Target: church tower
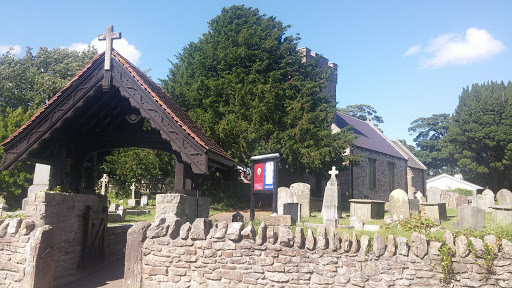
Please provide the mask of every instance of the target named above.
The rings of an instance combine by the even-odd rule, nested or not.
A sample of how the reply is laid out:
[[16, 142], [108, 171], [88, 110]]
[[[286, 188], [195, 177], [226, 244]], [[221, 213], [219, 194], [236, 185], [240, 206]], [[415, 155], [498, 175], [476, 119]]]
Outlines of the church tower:
[[318, 69], [322, 69], [326, 66], [328, 73], [327, 72], [328, 77], [326, 80], [326, 86], [324, 89], [324, 94], [330, 97], [330, 102], [336, 105], [337, 100], [336, 95], [337, 75], [338, 65], [334, 63], [329, 61], [328, 59], [317, 53], [313, 52], [307, 47], [303, 47], [298, 49], [299, 54], [303, 55], [303, 62], [308, 61], [313, 59], [317, 60], [317, 65]]

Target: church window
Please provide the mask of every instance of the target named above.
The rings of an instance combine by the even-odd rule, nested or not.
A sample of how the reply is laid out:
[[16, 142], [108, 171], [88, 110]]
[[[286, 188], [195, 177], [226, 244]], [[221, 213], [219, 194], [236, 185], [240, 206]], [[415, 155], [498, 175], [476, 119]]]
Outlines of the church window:
[[368, 173], [368, 177], [369, 189], [376, 189], [376, 159], [369, 159]]
[[395, 188], [395, 163], [389, 162], [387, 166], [388, 166], [388, 180], [389, 190], [390, 192], [394, 190]]

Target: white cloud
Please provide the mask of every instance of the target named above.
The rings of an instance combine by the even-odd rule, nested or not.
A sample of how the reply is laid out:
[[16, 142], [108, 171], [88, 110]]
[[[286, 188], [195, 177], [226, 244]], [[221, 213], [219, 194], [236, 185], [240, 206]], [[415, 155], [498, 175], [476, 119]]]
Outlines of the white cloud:
[[[113, 46], [119, 53], [125, 57], [131, 62], [136, 65], [140, 59], [141, 53], [140, 51], [136, 49], [134, 45], [130, 44], [127, 40], [122, 38], [123, 39], [113, 40]], [[90, 45], [95, 46], [98, 51], [100, 52], [104, 51], [106, 46], [105, 41], [100, 41], [96, 38], [91, 41], [91, 44], [79, 43], [73, 43], [69, 46], [63, 47], [71, 50], [82, 51], [86, 49]]]
[[405, 57], [416, 54], [421, 51], [421, 45], [416, 45], [411, 47], [404, 53], [404, 55]]
[[441, 35], [431, 41], [424, 49], [419, 46], [414, 46], [408, 49], [404, 56], [416, 54], [420, 54], [420, 69], [428, 68], [435, 69], [451, 64], [467, 64], [487, 59], [503, 51], [505, 47], [501, 41], [495, 39], [484, 29], [468, 28], [463, 38], [459, 35], [450, 33]]
[[0, 45], [0, 54], [3, 54], [10, 50], [12, 47], [12, 53], [18, 57], [21, 52], [21, 46], [17, 45]]

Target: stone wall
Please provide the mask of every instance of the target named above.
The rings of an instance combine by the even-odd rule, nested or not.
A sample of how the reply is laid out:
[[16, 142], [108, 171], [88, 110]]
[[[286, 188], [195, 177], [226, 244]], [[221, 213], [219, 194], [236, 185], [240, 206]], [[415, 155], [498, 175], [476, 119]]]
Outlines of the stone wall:
[[[388, 186], [388, 163], [395, 163], [395, 189], [401, 189], [407, 192], [407, 185], [406, 181], [407, 173], [407, 160], [390, 156], [386, 154], [364, 149], [358, 147], [354, 147], [353, 154], [362, 156], [362, 161], [359, 165], [355, 166], [350, 170], [343, 171], [338, 175], [338, 179], [341, 179], [341, 192], [349, 195], [350, 198], [359, 199], [368, 197], [372, 200], [377, 200], [388, 201], [389, 195], [391, 192]], [[368, 171], [369, 159], [376, 159], [376, 183], [377, 185], [376, 189], [370, 190], [368, 182]], [[354, 189], [350, 192], [352, 188]], [[349, 191], [348, 193], [344, 191]]]
[[[124, 287], [330, 287], [467, 287], [491, 286], [512, 287], [512, 243], [503, 239], [500, 252], [495, 249], [494, 274], [487, 275], [481, 265], [484, 241], [460, 236], [454, 240], [450, 232], [445, 235], [445, 240], [454, 250], [452, 282], [446, 285], [441, 282], [442, 276], [440, 260], [441, 242], [428, 242], [423, 234], [413, 233], [411, 240], [401, 237], [384, 239], [377, 235], [371, 239], [366, 235], [358, 239], [354, 232], [351, 236], [345, 233], [340, 237], [337, 232], [327, 232], [323, 225], [318, 226], [316, 238], [310, 230], [305, 234], [300, 226], [293, 235], [288, 227], [280, 226], [276, 232], [262, 223], [257, 234], [251, 224], [245, 230], [242, 223], [217, 222], [210, 230], [211, 221], [198, 218], [191, 226], [188, 222], [182, 225], [179, 219], [160, 218], [152, 224], [146, 222], [135, 225], [129, 232], [131, 236], [127, 244], [127, 261], [125, 265], [125, 276]], [[485, 243], [494, 249], [498, 248], [496, 236], [485, 236]], [[468, 241], [474, 244], [476, 255], [468, 253]]]
[[[45, 226], [36, 229], [33, 221], [28, 219], [14, 218], [10, 219], [0, 219], [0, 287], [34, 287], [34, 283], [39, 283], [40, 287], [53, 287], [53, 279], [47, 275], [53, 275], [53, 252], [48, 245], [45, 245], [51, 237], [51, 227]], [[33, 257], [38, 255], [41, 257]]]
[[92, 207], [92, 212], [106, 212], [107, 206], [106, 197], [100, 195], [57, 193], [40, 192], [29, 195], [26, 205], [26, 215], [35, 222], [37, 226], [48, 225], [53, 227], [53, 248], [55, 252], [55, 265], [54, 282], [55, 286], [59, 286], [77, 279], [86, 274], [89, 271], [83, 267], [81, 261], [83, 247], [85, 239], [85, 226], [86, 224], [84, 216], [89, 206]]
[[108, 226], [106, 230], [105, 245], [105, 253], [106, 253], [105, 257], [106, 263], [113, 262], [117, 260], [121, 259], [125, 257], [125, 250], [127, 239], [127, 233], [129, 229], [134, 225], [130, 224], [125, 224], [127, 225], [122, 225]]
[[155, 217], [157, 218], [161, 215], [168, 215], [172, 214], [184, 221], [193, 222], [196, 218], [209, 217], [210, 199], [207, 197], [198, 197], [175, 193], [168, 194], [156, 194], [156, 208]]

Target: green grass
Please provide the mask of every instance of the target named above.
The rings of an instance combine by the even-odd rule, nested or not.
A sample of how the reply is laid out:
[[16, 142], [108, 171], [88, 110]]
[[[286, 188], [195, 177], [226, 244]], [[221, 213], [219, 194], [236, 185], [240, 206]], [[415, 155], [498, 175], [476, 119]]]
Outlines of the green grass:
[[[110, 226], [124, 224], [131, 224], [144, 221], [153, 222], [155, 221], [155, 216], [156, 208], [154, 207], [148, 207], [145, 209], [136, 209], [139, 210], [150, 210], [150, 214], [145, 214], [137, 216], [133, 215], [126, 215], [125, 220], [124, 222], [109, 222], [108, 225]], [[131, 209], [129, 210], [134, 210], [132, 209]]]

